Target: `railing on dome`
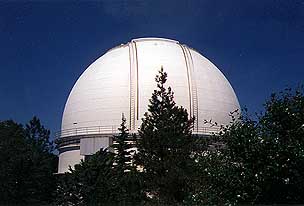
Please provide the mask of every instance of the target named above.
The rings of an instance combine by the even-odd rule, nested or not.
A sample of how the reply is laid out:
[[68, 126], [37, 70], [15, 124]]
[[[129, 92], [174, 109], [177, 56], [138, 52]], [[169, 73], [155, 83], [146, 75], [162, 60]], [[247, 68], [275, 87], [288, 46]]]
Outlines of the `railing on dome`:
[[216, 126], [213, 126], [209, 127], [201, 127], [195, 128], [192, 130], [192, 134], [200, 134], [209, 135], [218, 134], [220, 132], [221, 128], [222, 127]]
[[[62, 138], [62, 137], [79, 136], [91, 135], [108, 134], [118, 134], [119, 132], [118, 128], [121, 126], [92, 126], [90, 127], [81, 127], [68, 129], [59, 131], [55, 133], [55, 139]], [[202, 127], [196, 128], [192, 130], [192, 134], [195, 134], [211, 135], [219, 133], [220, 129], [221, 128], [217, 126], [213, 126], [211, 127]]]
[[81, 127], [68, 129], [59, 131], [55, 133], [55, 138], [57, 139], [62, 137], [77, 136], [87, 135], [100, 134], [116, 134], [120, 131], [117, 129], [121, 126], [91, 126], [89, 127]]

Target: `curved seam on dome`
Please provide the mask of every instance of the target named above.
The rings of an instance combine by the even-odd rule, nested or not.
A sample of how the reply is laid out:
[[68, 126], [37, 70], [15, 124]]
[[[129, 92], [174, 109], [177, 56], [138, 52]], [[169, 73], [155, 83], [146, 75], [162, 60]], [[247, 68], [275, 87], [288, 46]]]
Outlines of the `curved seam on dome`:
[[138, 69], [138, 55], [136, 42], [134, 40], [135, 53], [136, 69], [136, 119], [139, 120], [139, 86], [138, 81], [139, 83], [138, 78], [139, 80]]
[[132, 119], [133, 121], [132, 116], [132, 95], [133, 89], [132, 85], [133, 87], [132, 77], [133, 73], [132, 72], [132, 50], [131, 46], [132, 42], [131, 41], [128, 45], [129, 49], [129, 57], [130, 73], [130, 84], [129, 82], [130, 88], [130, 98], [129, 96], [130, 100], [129, 98], [130, 103], [129, 101], [130, 105], [130, 113], [129, 117], [130, 115], [129, 129], [132, 130], [132, 125], [133, 127], [132, 122], [133, 122]]
[[150, 38], [148, 37], [146, 38], [139, 38], [131, 40], [132, 41], [136, 42], [140, 42], [141, 40], [141, 42], [146, 41], [163, 41], [172, 43], [176, 43], [179, 44], [179, 42], [175, 40], [163, 38], [157, 38], [153, 37], [155, 38], [151, 37]]
[[193, 60], [190, 49], [185, 45], [185, 47], [187, 51], [189, 54], [191, 60], [190, 77], [191, 81], [192, 97], [193, 112], [193, 116], [195, 116], [194, 125], [196, 122], [197, 131], [198, 129], [198, 108], [199, 110], [198, 105], [199, 105], [198, 102], [197, 88], [196, 81], [196, 75], [192, 75], [194, 74], [194, 65]]
[[133, 100], [133, 89], [134, 91], [133, 84], [133, 80], [132, 82], [133, 78], [132, 79], [133, 75], [133, 71], [132, 73], [133, 66], [132, 68], [133, 64], [132, 65], [133, 61], [133, 57], [132, 42], [131, 42], [128, 44], [129, 48], [129, 53], [130, 69], [130, 130], [132, 130], [133, 124], [133, 116], [135, 115], [132, 115], [132, 111], [134, 111], [133, 104], [131, 103], [135, 103], [131, 100]]
[[130, 128], [131, 130], [135, 130], [135, 123], [139, 118], [138, 104], [139, 104], [139, 98], [138, 70], [138, 58], [136, 42], [135, 41], [131, 41], [129, 44], [130, 73]]
[[189, 100], [190, 108], [189, 106], [190, 112], [190, 118], [192, 118], [192, 101], [191, 103], [192, 97], [190, 85], [189, 72], [188, 64], [188, 60], [186, 56], [185, 50], [183, 46], [184, 45], [179, 44], [180, 48], [181, 47], [185, 61], [187, 72], [187, 78], [188, 88]]

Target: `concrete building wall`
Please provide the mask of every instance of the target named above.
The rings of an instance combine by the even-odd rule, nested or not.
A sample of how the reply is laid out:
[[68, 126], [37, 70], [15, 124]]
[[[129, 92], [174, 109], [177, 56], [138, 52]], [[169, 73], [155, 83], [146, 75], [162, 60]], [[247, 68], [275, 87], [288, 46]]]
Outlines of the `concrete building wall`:
[[63, 152], [59, 154], [58, 172], [59, 173], [64, 173], [69, 171], [69, 167], [70, 165], [73, 169], [74, 167], [74, 165], [80, 163], [81, 159], [84, 159], [84, 156], [80, 155], [80, 150], [78, 149], [74, 150], [72, 150]]

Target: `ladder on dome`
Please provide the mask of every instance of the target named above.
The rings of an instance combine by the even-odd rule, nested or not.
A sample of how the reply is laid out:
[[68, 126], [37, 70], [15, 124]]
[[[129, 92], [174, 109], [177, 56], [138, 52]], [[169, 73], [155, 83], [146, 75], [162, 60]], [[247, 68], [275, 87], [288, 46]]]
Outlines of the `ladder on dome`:
[[129, 129], [130, 131], [134, 131], [135, 129], [136, 115], [137, 113], [136, 109], [138, 105], [137, 106], [137, 101], [138, 85], [137, 80], [138, 82], [138, 76], [137, 54], [136, 43], [132, 41], [129, 44], [129, 51], [130, 71], [130, 118]]
[[193, 85], [192, 88], [192, 92], [193, 96], [192, 94], [193, 102], [193, 116], [195, 116], [194, 127], [194, 129], [198, 130], [198, 104], [197, 91], [196, 86]]
[[187, 46], [183, 46], [185, 50], [185, 55], [187, 63], [185, 64], [190, 68], [187, 68], [187, 71], [189, 75], [190, 79], [189, 78], [190, 84], [191, 95], [192, 94], [190, 98], [191, 98], [192, 106], [192, 114], [190, 114], [193, 118], [193, 116], [195, 117], [194, 126], [193, 130], [197, 132], [198, 132], [198, 99], [197, 90], [196, 77], [194, 69], [193, 59], [190, 51], [188, 47]]

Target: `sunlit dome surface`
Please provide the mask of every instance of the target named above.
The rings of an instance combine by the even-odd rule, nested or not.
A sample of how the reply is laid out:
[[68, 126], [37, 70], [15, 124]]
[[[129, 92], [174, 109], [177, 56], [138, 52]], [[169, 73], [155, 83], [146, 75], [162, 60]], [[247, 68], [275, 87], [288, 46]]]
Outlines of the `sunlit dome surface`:
[[113, 141], [113, 133], [116, 133], [121, 122], [122, 112], [127, 120], [127, 125], [131, 133], [136, 133], [141, 123], [141, 119], [148, 108], [149, 100], [156, 86], [155, 76], [162, 67], [168, 75], [167, 85], [172, 87], [177, 105], [182, 106], [187, 109], [190, 117], [196, 117], [192, 134], [209, 135], [215, 128], [205, 124], [205, 120], [211, 120], [221, 125], [227, 125], [231, 120], [228, 113], [240, 108], [237, 98], [231, 86], [225, 77], [216, 66], [198, 52], [174, 40], [155, 38], [132, 39], [128, 44], [118, 46], [108, 51], [89, 66], [79, 78], [71, 91], [65, 106], [62, 121], [62, 129], [57, 135], [57, 143], [59, 150], [59, 163], [58, 172], [62, 173], [68, 171], [69, 166], [73, 166], [86, 156], [93, 154], [101, 148], [105, 148], [111, 145]]
[[66, 103], [62, 121], [62, 130], [65, 130], [77, 127], [108, 126], [118, 126], [121, 122], [121, 116], [124, 112], [128, 125], [130, 129], [136, 131], [140, 125], [142, 116], [147, 110], [148, 101], [153, 91], [156, 87], [155, 76], [162, 66], [168, 74], [168, 78], [167, 85], [172, 87], [177, 104], [186, 108], [189, 114], [196, 117], [196, 121], [195, 128], [205, 127], [204, 120], [212, 120], [220, 124], [226, 124], [230, 122], [229, 112], [239, 108], [239, 104], [236, 96], [231, 86], [219, 69], [206, 58], [196, 51], [174, 40], [155, 38], [143, 38], [141, 39], [134, 39], [130, 43], [113, 48], [99, 58], [87, 68], [77, 81], [72, 90]]

